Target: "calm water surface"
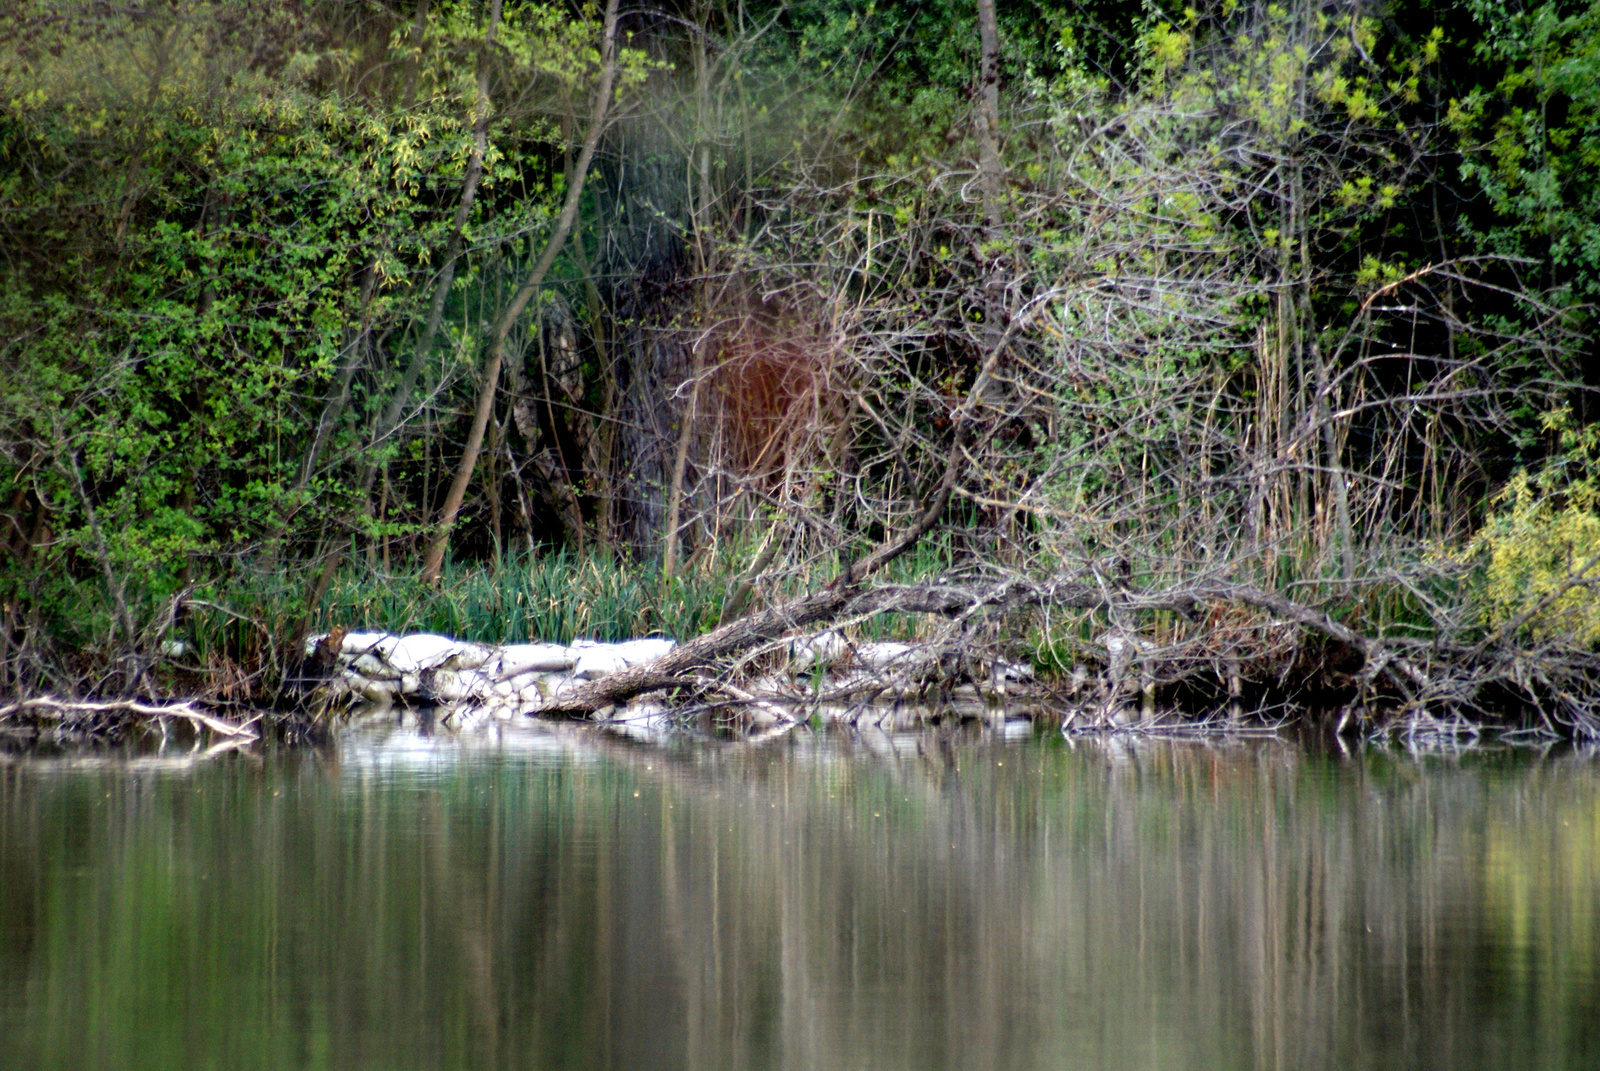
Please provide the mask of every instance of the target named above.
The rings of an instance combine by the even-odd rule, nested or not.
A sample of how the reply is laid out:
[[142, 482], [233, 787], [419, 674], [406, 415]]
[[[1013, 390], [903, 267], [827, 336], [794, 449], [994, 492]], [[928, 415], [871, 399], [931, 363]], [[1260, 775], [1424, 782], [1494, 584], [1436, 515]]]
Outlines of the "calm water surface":
[[472, 747], [370, 729], [322, 750], [271, 750], [212, 759], [0, 760], [0, 1069], [939, 1068], [1600, 1068], [1600, 758], [1567, 753], [1321, 754], [1270, 741], [1226, 744], [798, 733], [763, 745], [650, 748], [558, 726]]

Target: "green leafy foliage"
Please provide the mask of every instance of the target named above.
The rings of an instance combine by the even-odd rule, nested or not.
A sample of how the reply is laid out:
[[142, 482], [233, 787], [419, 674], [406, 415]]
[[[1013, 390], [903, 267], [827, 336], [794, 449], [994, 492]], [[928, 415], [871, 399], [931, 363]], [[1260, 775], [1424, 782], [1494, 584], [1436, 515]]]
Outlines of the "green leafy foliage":
[[1534, 475], [1520, 469], [1494, 498], [1492, 510], [1470, 547], [1470, 557], [1482, 557], [1484, 620], [1498, 632], [1521, 632], [1537, 642], [1558, 642], [1588, 649], [1600, 640], [1600, 522], [1600, 427], [1575, 425], [1568, 410], [1560, 410], [1545, 415], [1545, 429], [1558, 439], [1559, 448]]
[[[550, 217], [553, 159], [568, 141], [560, 117], [581, 108], [599, 67], [598, 15], [592, 7], [510, 4], [490, 50], [478, 5], [436, 3], [422, 33], [376, 15], [349, 25], [337, 9], [227, 0], [104, 6], [20, 4], [0, 17], [0, 216], [7, 221], [0, 261], [0, 494], [11, 522], [0, 580], [14, 611], [71, 619], [75, 594], [59, 589], [60, 606], [44, 606], [40, 575], [104, 580], [110, 635], [160, 624], [162, 610], [176, 594], [305, 554], [333, 532], [376, 531], [365, 476], [378, 462], [399, 457], [412, 429], [372, 443], [372, 420], [398, 381], [454, 228], [480, 108], [493, 108], [479, 192], [463, 229], [467, 255], [450, 299], [445, 352], [421, 355], [428, 392], [447, 406], [481, 329], [467, 314], [466, 296], [517, 270]], [[623, 88], [637, 86], [652, 63], [640, 50], [623, 48]], [[491, 95], [479, 98], [478, 73], [490, 73]]]
[[1589, 305], [1600, 299], [1600, 52], [1600, 4], [1543, 3], [1530, 5], [1512, 0], [1474, 0], [1468, 5], [1481, 32], [1474, 49], [1479, 63], [1491, 79], [1450, 103], [1449, 119], [1464, 148], [1463, 176], [1482, 191], [1495, 216], [1479, 229], [1479, 239], [1492, 249], [1528, 259], [1544, 286], [1564, 294], [1568, 303]]

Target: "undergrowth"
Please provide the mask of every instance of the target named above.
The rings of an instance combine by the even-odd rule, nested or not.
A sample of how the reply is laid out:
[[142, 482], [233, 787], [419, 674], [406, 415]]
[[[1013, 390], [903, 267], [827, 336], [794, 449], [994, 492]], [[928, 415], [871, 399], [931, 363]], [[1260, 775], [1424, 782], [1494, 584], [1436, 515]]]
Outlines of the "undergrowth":
[[[386, 574], [358, 560], [340, 566], [315, 607], [307, 604], [317, 576], [291, 570], [247, 573], [195, 590], [166, 639], [181, 643], [181, 654], [164, 662], [216, 674], [223, 665], [258, 673], [267, 687], [296, 639], [342, 627], [350, 630], [440, 634], [483, 643], [615, 641], [646, 636], [690, 639], [717, 626], [730, 596], [753, 557], [748, 548], [738, 548], [721, 557], [708, 557], [666, 579], [657, 565], [604, 554], [579, 556], [566, 550], [507, 558], [498, 569], [476, 562], [447, 562], [437, 585], [422, 584], [414, 575]], [[760, 584], [746, 613], [793, 598], [832, 579], [842, 563], [829, 557], [803, 569], [776, 568]], [[948, 570], [952, 555], [945, 542], [932, 541], [893, 563], [882, 580], [901, 584], [925, 579]], [[848, 629], [857, 639], [913, 639], [929, 626], [924, 618], [884, 613]]]

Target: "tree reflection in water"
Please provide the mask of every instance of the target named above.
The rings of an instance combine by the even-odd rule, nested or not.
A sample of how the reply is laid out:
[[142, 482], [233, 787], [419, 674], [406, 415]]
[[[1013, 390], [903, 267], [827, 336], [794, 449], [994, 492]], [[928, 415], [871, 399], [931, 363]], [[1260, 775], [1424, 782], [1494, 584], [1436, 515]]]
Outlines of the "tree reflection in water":
[[123, 762], [0, 765], [0, 1067], [253, 1067], [982, 1068], [1092, 1066], [1202, 1068], [1573, 1067], [1600, 1059], [1600, 775], [1593, 756], [1492, 751], [1425, 757], [1371, 751], [1344, 758], [1271, 742], [1002, 741], [979, 735], [797, 735], [762, 746], [644, 748], [563, 727], [530, 730], [530, 747], [467, 753], [419, 738], [353, 739], [328, 752], [272, 751], [177, 769]]

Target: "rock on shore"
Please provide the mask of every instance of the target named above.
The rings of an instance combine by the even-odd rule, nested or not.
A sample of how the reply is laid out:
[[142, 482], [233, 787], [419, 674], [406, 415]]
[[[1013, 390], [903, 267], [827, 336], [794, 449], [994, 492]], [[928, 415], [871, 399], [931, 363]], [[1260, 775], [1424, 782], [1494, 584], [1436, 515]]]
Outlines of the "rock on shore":
[[[393, 702], [402, 698], [444, 703], [476, 703], [513, 706], [537, 704], [571, 686], [656, 659], [676, 646], [672, 639], [650, 638], [614, 643], [579, 639], [570, 645], [535, 643], [490, 646], [429, 634], [400, 635], [371, 632], [347, 632], [338, 641], [331, 697], [352, 696], [375, 702]], [[308, 638], [306, 652], [309, 657], [325, 645], [328, 635]]]
[[[305, 653], [334, 658], [328, 697], [386, 704], [409, 701], [509, 712], [521, 708], [535, 708], [571, 688], [662, 657], [677, 644], [670, 638], [648, 638], [612, 643], [580, 639], [571, 644], [531, 643], [491, 646], [438, 635], [352, 632], [310, 637]], [[871, 695], [881, 688], [894, 692], [938, 678], [944, 669], [934, 651], [916, 644], [852, 642], [833, 630], [795, 639], [789, 647], [787, 668], [751, 684], [754, 716], [759, 720], [764, 698], [779, 702], [805, 701], [842, 688]], [[1003, 691], [1002, 680], [1031, 676], [1027, 666], [997, 666], [994, 691]]]

